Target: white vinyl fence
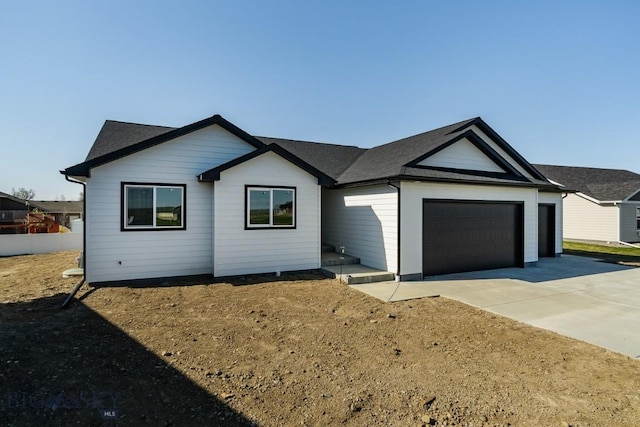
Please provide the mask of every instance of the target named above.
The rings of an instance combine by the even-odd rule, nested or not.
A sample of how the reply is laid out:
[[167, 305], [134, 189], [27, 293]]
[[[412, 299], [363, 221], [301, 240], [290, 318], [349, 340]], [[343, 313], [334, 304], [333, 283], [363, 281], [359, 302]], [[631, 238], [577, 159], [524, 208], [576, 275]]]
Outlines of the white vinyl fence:
[[75, 233], [52, 233], [30, 234], [0, 235], [0, 256], [8, 256], [30, 254], [38, 254], [62, 251], [77, 250], [81, 251], [83, 247], [83, 233], [73, 232]]

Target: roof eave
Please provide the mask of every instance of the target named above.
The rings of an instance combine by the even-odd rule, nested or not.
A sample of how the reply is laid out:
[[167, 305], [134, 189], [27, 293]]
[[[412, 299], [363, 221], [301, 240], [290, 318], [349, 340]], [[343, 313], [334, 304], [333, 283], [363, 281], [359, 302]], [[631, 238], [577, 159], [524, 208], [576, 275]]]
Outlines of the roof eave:
[[139, 142], [79, 164], [70, 167], [64, 170], [63, 174], [69, 176], [75, 176], [90, 177], [90, 170], [95, 167], [111, 162], [159, 144], [172, 140], [212, 125], [218, 125], [229, 132], [248, 143], [256, 148], [261, 148], [265, 146], [263, 142], [252, 136], [225, 119], [221, 115], [217, 114], [210, 117], [188, 125], [167, 132], [162, 134]]
[[569, 192], [565, 189], [549, 184], [540, 184], [529, 182], [506, 182], [486, 181], [470, 180], [450, 178], [423, 177], [401, 174], [379, 178], [343, 183], [338, 182], [334, 187], [339, 188], [363, 186], [384, 183], [391, 181], [437, 182], [444, 183], [453, 183], [475, 185], [486, 185], [503, 186], [529, 188], [534, 188], [551, 192], [556, 192], [560, 193]]

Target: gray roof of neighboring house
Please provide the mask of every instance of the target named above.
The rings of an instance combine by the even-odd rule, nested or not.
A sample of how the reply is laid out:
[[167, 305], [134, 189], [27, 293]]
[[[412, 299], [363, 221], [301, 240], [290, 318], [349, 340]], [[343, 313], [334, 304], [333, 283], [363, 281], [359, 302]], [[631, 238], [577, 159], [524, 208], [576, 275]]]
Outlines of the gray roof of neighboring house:
[[548, 165], [537, 164], [533, 166], [550, 179], [555, 182], [584, 194], [599, 201], [622, 201], [632, 196], [640, 190], [640, 175], [626, 170], [583, 167]]
[[83, 201], [39, 201], [33, 200], [29, 202], [31, 206], [41, 210], [41, 211], [49, 213], [83, 213]]
[[3, 192], [0, 192], [0, 197], [9, 199], [22, 204], [25, 205], [25, 211], [27, 208], [27, 202], [30, 207], [35, 208], [48, 213], [83, 213], [83, 201], [55, 201], [33, 200], [28, 200], [21, 199]]
[[[555, 188], [531, 165], [479, 117], [460, 122], [369, 149], [349, 146], [267, 137], [257, 137], [251, 136], [216, 114], [209, 118], [181, 128], [175, 128], [111, 121], [106, 121], [94, 143], [85, 162], [66, 169], [62, 173], [73, 176], [88, 176], [91, 168], [122, 157], [212, 124], [218, 124], [258, 148], [275, 144], [302, 161], [297, 163], [321, 173], [334, 180], [336, 185], [343, 185], [392, 179], [406, 179], [506, 184]], [[469, 139], [504, 169], [504, 173], [494, 173], [423, 166], [416, 164], [423, 158], [464, 138]], [[475, 125], [534, 178], [529, 180], [472, 132], [470, 127]]]
[[6, 193], [2, 192], [0, 192], [0, 196], [1, 198], [5, 198], [13, 201], [19, 203], [25, 204], [27, 202], [23, 199], [21, 199]]

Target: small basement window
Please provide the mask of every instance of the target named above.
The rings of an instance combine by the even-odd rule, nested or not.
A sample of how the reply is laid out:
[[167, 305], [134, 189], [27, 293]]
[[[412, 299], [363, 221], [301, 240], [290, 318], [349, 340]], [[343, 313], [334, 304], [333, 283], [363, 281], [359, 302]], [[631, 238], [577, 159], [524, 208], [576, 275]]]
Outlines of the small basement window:
[[246, 229], [287, 228], [295, 228], [296, 224], [296, 201], [295, 197], [296, 189], [293, 187], [278, 187], [246, 186]]
[[141, 230], [155, 230], [186, 229], [185, 218], [185, 201], [186, 185], [180, 184], [152, 184], [122, 183], [122, 231]]

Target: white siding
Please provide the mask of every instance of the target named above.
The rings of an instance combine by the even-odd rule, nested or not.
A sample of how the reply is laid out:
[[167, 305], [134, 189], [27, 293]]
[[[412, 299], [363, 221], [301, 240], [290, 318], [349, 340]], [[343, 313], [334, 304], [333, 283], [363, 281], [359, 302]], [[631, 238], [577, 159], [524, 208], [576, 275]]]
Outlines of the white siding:
[[[93, 282], [211, 273], [212, 223], [212, 184], [197, 182], [196, 175], [255, 149], [256, 148], [215, 125], [92, 169], [91, 176], [87, 181], [86, 202], [87, 240], [86, 244], [87, 280]], [[148, 231], [121, 231], [121, 182], [186, 184], [186, 230]]]
[[425, 166], [442, 167], [493, 172], [506, 172], [491, 160], [467, 139], [463, 139], [421, 161], [418, 165]]
[[[215, 239], [214, 246], [214, 275], [218, 277], [232, 275], [320, 268], [320, 188], [315, 177], [273, 153], [267, 153], [221, 173], [221, 179], [214, 184]], [[296, 229], [245, 230], [245, 185], [279, 186], [296, 187]]]
[[470, 127], [471, 130], [479, 136], [494, 150], [502, 157], [506, 160], [517, 170], [526, 177], [530, 179], [534, 177], [521, 166], [510, 156], [501, 148], [494, 142], [475, 125]]
[[400, 275], [422, 275], [422, 261], [423, 199], [441, 199], [487, 201], [503, 201], [524, 202], [524, 263], [536, 262], [538, 258], [537, 251], [537, 223], [538, 203], [537, 190], [528, 188], [434, 183], [402, 182], [401, 187], [401, 256]]
[[563, 241], [562, 243], [563, 235], [562, 231], [563, 229], [563, 202], [561, 193], [547, 193], [541, 192], [538, 196], [538, 200], [539, 204], [555, 204], [555, 253], [562, 253], [563, 249]]
[[593, 240], [606, 241], [619, 241], [619, 211], [618, 206], [612, 204], [602, 205], [586, 199], [576, 194], [568, 194], [563, 201], [563, 235], [565, 239]]
[[324, 243], [333, 245], [337, 248], [344, 245], [346, 254], [359, 257], [363, 265], [395, 273], [397, 269], [397, 190], [387, 185], [377, 185], [364, 187], [331, 190], [323, 189], [322, 239]]
[[637, 208], [640, 208], [640, 203], [626, 202], [619, 205], [620, 213], [620, 240], [626, 242], [640, 242], [640, 237], [638, 236], [637, 217]]

